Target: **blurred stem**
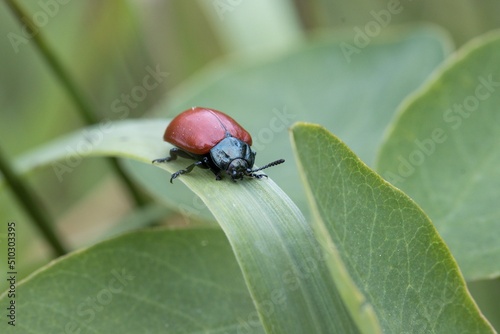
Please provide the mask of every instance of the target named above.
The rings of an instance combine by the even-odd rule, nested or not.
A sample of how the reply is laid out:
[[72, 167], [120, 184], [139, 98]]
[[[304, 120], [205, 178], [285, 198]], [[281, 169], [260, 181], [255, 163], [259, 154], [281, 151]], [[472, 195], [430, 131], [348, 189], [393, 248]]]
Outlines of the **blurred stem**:
[[24, 208], [32, 218], [33, 220], [52, 247], [55, 254], [59, 256], [66, 254], [67, 252], [65, 248], [62, 244], [61, 239], [52, 228], [51, 220], [46, 213], [40, 208], [39, 201], [36, 199], [35, 194], [26, 184], [22, 182], [14, 172], [8, 161], [4, 156], [2, 151], [0, 151], [0, 170], [3, 174], [5, 179], [18, 201]]
[[[5, 0], [20, 24], [26, 24], [27, 28], [33, 32], [32, 38], [41, 55], [45, 59], [52, 70], [61, 83], [64, 88], [77, 107], [80, 114], [87, 125], [97, 124], [98, 120], [94, 114], [91, 107], [77, 87], [69, 75], [46, 42], [41, 33], [25, 10], [14, 0]], [[135, 185], [128, 177], [116, 158], [109, 158], [110, 163], [115, 172], [128, 190], [132, 198], [135, 202], [137, 206], [142, 206], [147, 203], [140, 195], [139, 191]]]

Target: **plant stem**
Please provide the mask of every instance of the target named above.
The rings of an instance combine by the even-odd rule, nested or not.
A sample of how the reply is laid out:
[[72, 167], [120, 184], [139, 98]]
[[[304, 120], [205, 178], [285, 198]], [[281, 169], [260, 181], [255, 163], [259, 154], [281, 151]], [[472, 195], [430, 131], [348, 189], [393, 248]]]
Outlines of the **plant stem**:
[[[14, 15], [21, 24], [26, 24], [33, 34], [32, 38], [39, 51], [63, 86], [66, 90], [68, 94], [75, 104], [83, 120], [89, 125], [98, 123], [98, 120], [92, 111], [93, 109], [84, 97], [60, 62], [50, 48], [39, 30], [25, 10], [14, 0], [6, 0]], [[141, 196], [139, 190], [135, 185], [128, 177], [116, 158], [109, 158], [111, 166], [122, 182], [128, 190], [133, 200], [137, 206], [142, 206], [147, 203]]]
[[0, 150], [0, 171], [2, 172], [5, 179], [18, 201], [24, 208], [32, 218], [33, 220], [52, 247], [55, 254], [59, 256], [66, 254], [67, 252], [61, 241], [61, 239], [52, 228], [51, 220], [48, 216], [47, 213], [42, 210], [34, 192], [26, 184], [22, 182], [14, 172], [8, 161]]

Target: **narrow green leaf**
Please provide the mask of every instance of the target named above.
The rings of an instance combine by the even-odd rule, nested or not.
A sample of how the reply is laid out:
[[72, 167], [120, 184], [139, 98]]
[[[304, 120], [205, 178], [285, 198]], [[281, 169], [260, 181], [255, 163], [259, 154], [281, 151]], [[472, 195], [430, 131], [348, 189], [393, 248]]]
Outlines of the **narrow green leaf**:
[[[310, 226], [305, 220], [301, 212], [271, 179], [256, 180], [248, 179], [235, 183], [228, 180], [217, 182], [209, 171], [197, 171], [197, 173], [179, 178], [203, 200], [225, 232], [233, 248], [264, 327], [268, 333], [354, 333], [358, 332], [335, 287], [325, 264], [318, 244]], [[176, 168], [182, 168], [183, 162], [176, 162]], [[170, 164], [161, 166], [171, 170]]]
[[500, 140], [500, 70], [498, 55], [500, 51], [500, 31], [493, 33], [476, 39], [464, 47], [440, 69], [433, 79], [401, 107], [400, 114], [379, 153], [377, 169], [387, 180], [406, 192], [428, 213], [457, 260], [463, 273], [468, 280], [500, 276], [500, 216], [498, 191], [500, 187], [500, 151], [498, 147]]
[[[177, 179], [174, 185], [168, 183], [170, 173], [185, 167], [186, 161], [181, 159], [170, 163], [156, 165], [167, 170], [155, 183], [166, 192], [176, 192], [175, 185], [184, 182], [203, 200], [224, 230], [231, 244], [258, 312], [249, 319], [247, 325], [253, 330], [253, 324], [262, 324], [268, 333], [357, 333], [356, 328], [339, 295], [322, 258], [322, 253], [311, 229], [298, 209], [271, 179], [256, 180], [248, 179], [235, 183], [227, 179], [217, 183], [213, 174], [207, 170], [198, 169]], [[19, 169], [51, 164], [56, 172], [61, 168], [78, 168], [78, 161], [85, 156], [111, 155], [121, 157], [129, 157], [142, 162], [154, 169], [150, 160], [167, 155], [169, 145], [160, 140], [167, 122], [158, 120], [129, 120], [107, 124], [103, 131], [103, 125], [92, 127], [49, 144], [19, 160]], [[58, 159], [61, 166], [53, 165]], [[77, 155], [66, 153], [76, 151]], [[286, 167], [288, 163], [275, 168]]]
[[[460, 272], [448, 249], [427, 217], [415, 203], [403, 193], [386, 182], [369, 168], [343, 143], [325, 129], [319, 126], [301, 123], [292, 127], [292, 138], [314, 215], [316, 228], [328, 255], [338, 253], [353, 280], [377, 315], [384, 333], [493, 333], [492, 329], [482, 316], [468, 292]], [[326, 262], [331, 266], [332, 273], [335, 278], [338, 264], [333, 257]], [[350, 308], [354, 314], [360, 310]]]
[[[71, 254], [58, 260], [39, 270], [16, 287], [15, 309], [16, 315], [15, 328], [8, 324], [5, 315], [0, 323], [0, 333], [187, 333], [202, 332], [206, 333], [235, 332], [245, 329], [246, 322], [256, 319], [256, 311], [230, 247], [221, 230], [169, 230], [146, 231], [129, 234]], [[11, 299], [6, 292], [0, 296], [0, 305], [4, 315]], [[252, 321], [252, 333], [264, 333], [258, 321]]]
[[[168, 124], [169, 119], [136, 119], [112, 122], [107, 121], [77, 131], [44, 144], [25, 154], [15, 160], [14, 165], [17, 173], [24, 174], [41, 168], [50, 167], [58, 179], [62, 182], [71, 175], [73, 171], [79, 167], [83, 159], [87, 157], [110, 156], [133, 158], [121, 162], [128, 170], [135, 170], [131, 177], [141, 182], [152, 195], [161, 200], [169, 206], [187, 215], [192, 215], [207, 220], [213, 220], [211, 213], [193, 192], [181, 192], [177, 189], [183, 185], [177, 183], [173, 187], [158, 187], [159, 182], [168, 185], [169, 176], [151, 164], [151, 160], [166, 156], [171, 146], [163, 141], [163, 134]], [[0, 188], [4, 185], [3, 177], [0, 173]], [[169, 172], [175, 172], [177, 167], [172, 167]]]
[[82, 159], [88, 156], [116, 156], [132, 158], [144, 162], [150, 163], [152, 159], [165, 154], [165, 145], [162, 140], [162, 136], [168, 123], [168, 119], [133, 119], [135, 120], [108, 121], [84, 128], [45, 144], [26, 154], [15, 161], [16, 170], [20, 173], [25, 173], [32, 170], [50, 165], [57, 176], [61, 181], [80, 165]]

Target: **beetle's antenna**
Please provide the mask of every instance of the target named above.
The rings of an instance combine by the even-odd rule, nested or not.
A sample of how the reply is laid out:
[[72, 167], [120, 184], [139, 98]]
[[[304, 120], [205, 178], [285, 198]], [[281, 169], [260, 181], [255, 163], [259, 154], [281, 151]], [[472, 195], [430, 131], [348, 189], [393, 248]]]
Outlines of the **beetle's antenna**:
[[231, 137], [231, 135], [225, 126], [220, 119], [212, 110], [208, 109], [205, 110], [207, 110], [215, 116], [221, 125], [224, 129], [226, 134], [226, 137]]
[[252, 173], [265, 169], [271, 167], [284, 163], [286, 161], [283, 159], [279, 159], [264, 166], [260, 168], [253, 170], [249, 171]]

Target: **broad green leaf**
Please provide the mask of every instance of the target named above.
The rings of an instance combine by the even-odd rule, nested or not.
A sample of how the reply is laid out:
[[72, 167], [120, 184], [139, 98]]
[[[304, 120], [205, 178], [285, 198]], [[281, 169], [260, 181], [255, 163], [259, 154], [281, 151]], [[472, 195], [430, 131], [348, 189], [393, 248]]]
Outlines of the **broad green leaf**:
[[[302, 214], [294, 204], [271, 179], [256, 180], [248, 179], [235, 183], [228, 180], [216, 182], [212, 173], [204, 170], [179, 179], [200, 197], [210, 210], [226, 234], [232, 246], [265, 329], [269, 333], [357, 333], [358, 331], [344, 305], [324, 263], [321, 251], [310, 225], [305, 220]], [[175, 162], [173, 166], [178, 169], [183, 167], [185, 162]], [[172, 171], [170, 164], [163, 164], [162, 167]]]
[[[478, 310], [468, 292], [458, 267], [446, 246], [425, 214], [409, 197], [386, 182], [369, 168], [342, 142], [322, 127], [303, 123], [292, 127], [292, 138], [314, 215], [316, 231], [323, 244], [328, 256], [326, 262], [330, 265], [333, 276], [337, 278], [338, 262], [335, 256], [337, 252], [355, 283], [377, 315], [384, 332], [389, 333], [493, 333], [492, 329]], [[360, 311], [350, 308], [353, 313]]]
[[[156, 115], [172, 117], [193, 106], [202, 106], [214, 108], [230, 114], [252, 134], [254, 143], [253, 148], [257, 152], [256, 163], [261, 166], [282, 157], [292, 162], [293, 155], [289, 145], [287, 130], [295, 121], [303, 120], [322, 124], [345, 140], [364, 161], [371, 165], [382, 138], [383, 132], [401, 101], [419, 86], [445, 57], [449, 43], [440, 30], [425, 28], [388, 30], [389, 34], [382, 34], [368, 43], [355, 54], [348, 58], [344, 54], [341, 43], [354, 44], [351, 34], [324, 38], [305, 44], [279, 56], [251, 62], [233, 58], [221, 61], [194, 77], [169, 95], [165, 103], [158, 106]], [[299, 177], [295, 165], [290, 164], [280, 170], [271, 169], [267, 172], [305, 213], [308, 209], [307, 201], [300, 182], [295, 182]], [[174, 195], [165, 200], [182, 204], [187, 207], [193, 207], [189, 192], [185, 187], [177, 187]], [[144, 181], [145, 186], [152, 191], [156, 184]], [[187, 202], [177, 200], [178, 195]], [[139, 170], [139, 177], [144, 174]]]
[[438, 71], [433, 79], [403, 105], [396, 121], [379, 153], [377, 169], [387, 180], [406, 192], [423, 208], [433, 221], [457, 260], [464, 275], [469, 280], [500, 276], [500, 212], [499, 208], [500, 166], [500, 66], [498, 56], [500, 52], [500, 32], [478, 38], [465, 46]]
[[[36, 272], [16, 287], [16, 327], [9, 326], [4, 314], [0, 326], [0, 332], [5, 333], [192, 333], [198, 332], [211, 333], [238, 332], [251, 324], [253, 333], [263, 333], [251, 298], [246, 287], [240, 270], [225, 236], [220, 230], [161, 230], [132, 233], [71, 254], [59, 259]], [[5, 315], [10, 299], [7, 292], [0, 296], [0, 306]]]
[[[211, 171], [199, 169], [178, 179], [175, 183], [184, 182], [203, 200], [224, 230], [231, 244], [259, 315], [253, 315], [249, 323], [261, 321], [266, 331], [280, 333], [314, 333], [318, 332], [341, 333], [356, 333], [357, 329], [347, 312], [322, 258], [319, 246], [310, 227], [299, 210], [271, 179], [256, 180], [249, 179], [236, 183], [226, 180], [216, 182]], [[157, 134], [162, 132], [167, 123], [157, 120], [130, 120], [107, 124], [104, 131], [102, 125], [97, 125], [51, 143], [19, 160], [18, 167], [25, 166], [31, 167], [52, 164], [59, 159], [62, 166], [55, 166], [56, 173], [69, 167], [78, 168], [78, 162], [85, 156], [111, 155], [121, 157], [128, 157], [151, 164], [151, 160], [165, 154], [170, 146], [159, 140]], [[176, 192], [175, 188], [168, 182], [170, 174], [164, 174], [157, 182], [157, 187], [166, 192]], [[180, 159], [171, 163], [158, 165], [171, 173], [185, 166], [186, 161]], [[78, 153], [75, 157], [66, 151]]]

